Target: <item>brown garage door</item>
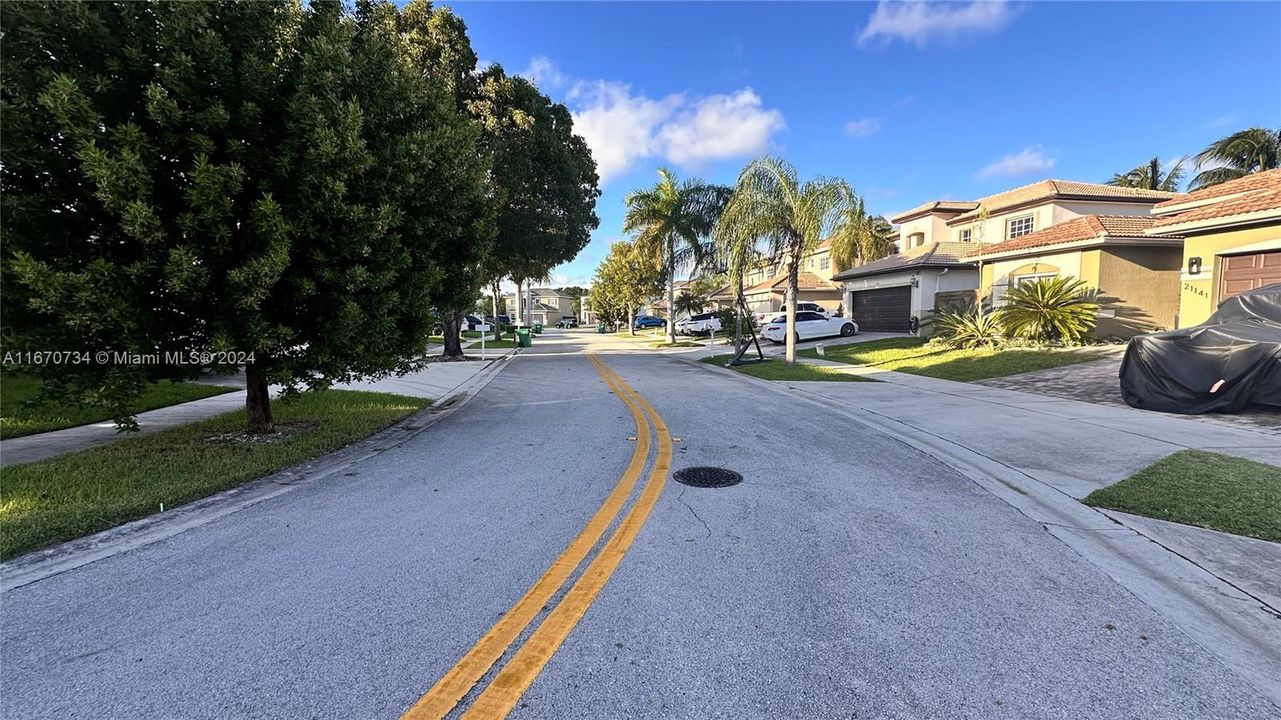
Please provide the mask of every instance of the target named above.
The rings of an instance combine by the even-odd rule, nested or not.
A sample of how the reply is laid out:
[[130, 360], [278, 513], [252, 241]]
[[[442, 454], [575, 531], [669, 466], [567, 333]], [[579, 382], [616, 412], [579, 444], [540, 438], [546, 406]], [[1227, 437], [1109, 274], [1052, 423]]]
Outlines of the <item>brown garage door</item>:
[[1239, 293], [1273, 283], [1281, 282], [1281, 251], [1269, 251], [1269, 252], [1221, 257], [1220, 264], [1219, 303]]
[[908, 332], [911, 303], [911, 288], [907, 286], [859, 291], [852, 293], [852, 315], [862, 331]]

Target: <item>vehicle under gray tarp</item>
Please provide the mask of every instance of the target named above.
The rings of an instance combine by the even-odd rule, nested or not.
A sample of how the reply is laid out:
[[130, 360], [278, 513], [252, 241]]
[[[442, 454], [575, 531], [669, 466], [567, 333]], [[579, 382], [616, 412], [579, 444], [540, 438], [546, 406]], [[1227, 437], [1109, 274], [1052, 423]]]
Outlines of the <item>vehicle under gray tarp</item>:
[[1143, 409], [1188, 414], [1237, 411], [1252, 403], [1281, 408], [1281, 282], [1242, 293], [1226, 300], [1205, 323], [1193, 327], [1138, 336], [1130, 340], [1119, 373], [1122, 396], [1130, 406]]

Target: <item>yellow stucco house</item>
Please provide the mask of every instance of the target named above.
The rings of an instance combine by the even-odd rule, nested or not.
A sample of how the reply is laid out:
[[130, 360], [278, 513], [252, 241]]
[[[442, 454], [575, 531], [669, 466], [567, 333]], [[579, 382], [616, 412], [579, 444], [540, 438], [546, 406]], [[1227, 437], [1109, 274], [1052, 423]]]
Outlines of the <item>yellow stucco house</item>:
[[852, 296], [855, 318], [924, 316], [945, 306], [975, 299], [975, 293], [999, 307], [1008, 289], [1020, 283], [1051, 276], [1075, 276], [1099, 293], [1100, 310], [1096, 333], [1102, 337], [1123, 337], [1173, 327], [1178, 311], [1181, 240], [1175, 235], [1155, 237], [1145, 234], [1156, 222], [1150, 211], [1155, 204], [1176, 198], [1178, 194], [1077, 181], [1048, 179], [972, 201], [934, 201], [892, 217], [899, 226], [899, 252], [906, 262], [921, 253], [959, 255], [959, 268], [935, 263], [905, 262], [901, 271], [888, 272], [893, 261], [881, 261], [840, 274]]
[[1151, 209], [1156, 222], [1144, 233], [1152, 238], [1180, 236], [1184, 237], [1179, 280], [1179, 307], [1177, 327], [1186, 327], [1203, 323], [1222, 301], [1240, 292], [1281, 281], [1281, 169], [1247, 175], [1239, 179], [1199, 190], [1157, 204]]

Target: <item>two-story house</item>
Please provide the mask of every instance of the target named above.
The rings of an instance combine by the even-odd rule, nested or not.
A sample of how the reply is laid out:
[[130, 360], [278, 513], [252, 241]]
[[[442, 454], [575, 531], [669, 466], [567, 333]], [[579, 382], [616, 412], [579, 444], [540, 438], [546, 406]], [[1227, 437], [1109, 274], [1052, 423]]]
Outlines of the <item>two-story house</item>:
[[1055, 275], [1073, 275], [1099, 291], [1101, 306], [1099, 335], [1127, 335], [1173, 325], [1176, 310], [1180, 239], [1147, 237], [1143, 231], [1152, 225], [1150, 207], [1177, 194], [1065, 180], [1046, 180], [972, 201], [931, 201], [890, 218], [899, 227], [898, 254], [835, 275], [843, 283], [852, 317], [866, 330], [907, 332], [945, 305], [982, 298], [999, 306], [1010, 284]]
[[518, 312], [518, 301], [525, 301], [524, 296], [518, 299], [515, 292], [504, 295], [505, 306], [513, 320], [528, 324], [540, 323], [545, 327], [553, 327], [563, 319], [571, 319], [575, 317], [573, 306], [573, 297], [551, 288], [533, 288], [530, 292], [532, 296], [532, 308], [523, 303], [519, 308], [524, 308], [525, 312]]

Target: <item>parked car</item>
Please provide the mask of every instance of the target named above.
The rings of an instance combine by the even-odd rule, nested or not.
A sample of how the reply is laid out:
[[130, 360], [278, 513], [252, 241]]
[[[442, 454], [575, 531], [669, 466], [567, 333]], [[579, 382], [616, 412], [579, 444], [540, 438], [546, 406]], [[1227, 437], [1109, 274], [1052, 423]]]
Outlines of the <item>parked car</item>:
[[474, 315], [466, 315], [462, 323], [466, 330], [473, 331], [487, 332], [493, 329], [491, 324]]
[[[807, 340], [825, 337], [838, 336], [849, 337], [858, 333], [858, 325], [852, 320], [836, 317], [828, 317], [814, 311], [798, 312], [796, 314], [796, 334], [798, 340]], [[764, 325], [762, 336], [776, 343], [786, 342], [787, 316], [783, 314], [774, 314]]]
[[562, 328], [566, 329], [579, 327], [578, 319], [571, 317], [563, 317], [556, 325], [557, 328]]
[[636, 329], [641, 329], [661, 327], [666, 327], [666, 320], [655, 316], [645, 315], [636, 317], [634, 325]]
[[[830, 317], [830, 311], [817, 303], [811, 302], [797, 302], [797, 313], [804, 312], [814, 312], [826, 317]], [[764, 326], [771, 318], [780, 313], [786, 313], [786, 308], [776, 311], [763, 311], [756, 314], [756, 321], [758, 326]]]
[[718, 313], [708, 312], [694, 315], [677, 322], [676, 327], [678, 334], [689, 335], [702, 335], [721, 330], [721, 324]]

